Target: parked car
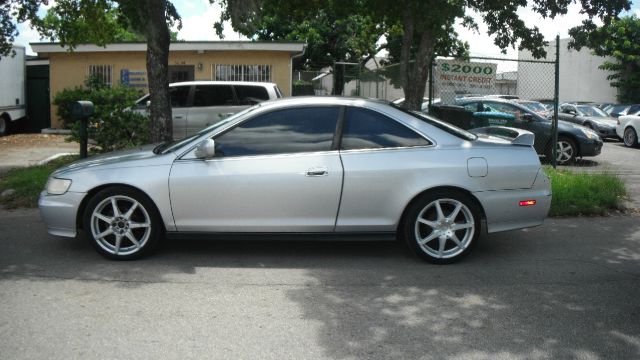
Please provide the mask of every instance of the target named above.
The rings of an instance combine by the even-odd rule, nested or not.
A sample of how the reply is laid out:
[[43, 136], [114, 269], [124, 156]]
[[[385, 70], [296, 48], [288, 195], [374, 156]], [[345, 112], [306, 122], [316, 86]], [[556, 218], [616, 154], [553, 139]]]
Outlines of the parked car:
[[603, 138], [610, 138], [618, 140], [619, 138], [616, 132], [616, 128], [617, 122], [616, 118], [610, 116], [598, 107], [591, 105], [583, 105], [577, 104], [565, 103], [560, 106], [558, 115], [559, 119], [584, 126], [594, 130]]
[[[551, 160], [552, 146], [552, 138], [551, 133], [552, 123], [551, 119], [540, 115], [517, 103], [507, 100], [474, 98], [476, 99], [460, 99], [457, 104], [477, 120], [467, 126], [479, 127], [491, 125], [499, 125], [524, 129], [534, 133], [536, 140], [534, 146], [538, 154], [542, 155]], [[556, 144], [557, 154], [556, 160], [558, 164], [564, 165], [572, 163], [577, 157], [596, 156], [600, 154], [603, 142], [596, 132], [585, 127], [560, 120], [558, 124], [558, 140]], [[451, 122], [459, 114], [452, 117], [442, 119]]]
[[67, 165], [53, 173], [39, 199], [39, 207], [50, 234], [71, 237], [82, 227], [101, 255], [114, 259], [132, 259], [150, 252], [164, 233], [169, 237], [194, 236], [232, 238], [299, 237], [304, 233], [316, 239], [353, 238], [394, 240], [399, 235], [420, 258], [436, 263], [448, 263], [459, 259], [468, 253], [484, 230], [491, 233], [540, 225], [547, 214], [551, 199], [550, 184], [532, 147], [534, 135], [521, 129], [512, 139], [473, 134], [418, 112], [410, 112], [379, 101], [338, 97], [300, 97], [264, 102], [215, 124], [186, 139], [170, 143], [96, 156]]
[[511, 101], [519, 104], [540, 115], [545, 117], [549, 115], [549, 111], [545, 106], [545, 105], [537, 101], [527, 100], [514, 99]]
[[627, 115], [635, 115], [640, 113], [640, 104], [617, 104], [605, 108], [605, 112], [610, 116], [616, 118], [620, 116]]
[[618, 123], [616, 129], [616, 134], [622, 138], [625, 145], [629, 147], [637, 147], [639, 143], [638, 134], [640, 134], [640, 115], [627, 115], [618, 117]]
[[[272, 83], [252, 82], [195, 81], [170, 84], [170, 91], [173, 121], [173, 138], [178, 139], [193, 135], [207, 126], [214, 124], [225, 118], [260, 102], [283, 97], [282, 93], [276, 84]], [[146, 114], [148, 110], [148, 102], [151, 96], [147, 95], [137, 100], [132, 109], [139, 113]]]

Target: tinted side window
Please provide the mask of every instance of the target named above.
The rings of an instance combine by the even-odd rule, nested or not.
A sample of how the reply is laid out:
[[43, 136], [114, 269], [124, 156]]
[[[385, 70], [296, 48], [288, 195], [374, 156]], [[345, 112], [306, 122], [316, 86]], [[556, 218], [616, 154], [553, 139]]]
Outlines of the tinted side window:
[[221, 106], [230, 105], [236, 105], [232, 89], [230, 85], [197, 85], [195, 89], [193, 104], [194, 107]]
[[356, 108], [347, 108], [341, 144], [341, 149], [345, 150], [405, 147], [431, 145], [428, 141], [412, 130], [392, 119], [371, 110]]
[[269, 100], [269, 96], [267, 91], [265, 87], [260, 86], [240, 85], [235, 85], [236, 94], [241, 105], [253, 105], [258, 103], [262, 101]]
[[216, 139], [216, 156], [239, 156], [326, 151], [331, 149], [339, 111], [338, 107], [312, 107], [281, 110], [261, 115], [244, 122]]
[[517, 107], [513, 105], [506, 103], [497, 103], [491, 102], [489, 103], [485, 103], [485, 105], [487, 105], [496, 111], [505, 113], [513, 115], [516, 119], [520, 119], [524, 112], [524, 111]]
[[172, 107], [186, 107], [190, 90], [190, 86], [178, 86], [176, 87], [171, 87], [169, 91], [170, 92], [171, 104]]

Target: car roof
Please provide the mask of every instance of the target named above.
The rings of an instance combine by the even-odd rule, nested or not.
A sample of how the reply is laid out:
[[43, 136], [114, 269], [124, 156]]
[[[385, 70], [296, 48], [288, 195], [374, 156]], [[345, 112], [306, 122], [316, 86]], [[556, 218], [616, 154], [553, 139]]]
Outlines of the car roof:
[[277, 85], [275, 83], [265, 82], [258, 82], [236, 81], [212, 81], [201, 80], [197, 81], [192, 81], [171, 83], [169, 87], [178, 86], [203, 85], [244, 85], [261, 86], [263, 87], [268, 85], [273, 86]]
[[379, 106], [390, 106], [388, 101], [378, 99], [357, 97], [335, 96], [295, 96], [269, 100], [260, 103], [261, 106], [277, 105], [280, 106], [311, 105], [354, 105], [358, 106], [367, 105], [374, 107]]

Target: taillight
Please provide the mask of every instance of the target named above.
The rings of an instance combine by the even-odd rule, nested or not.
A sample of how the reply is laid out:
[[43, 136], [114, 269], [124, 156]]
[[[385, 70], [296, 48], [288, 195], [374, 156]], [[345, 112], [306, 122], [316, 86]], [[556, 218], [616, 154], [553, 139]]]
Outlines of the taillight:
[[532, 206], [536, 204], [536, 200], [524, 200], [519, 202], [519, 206]]

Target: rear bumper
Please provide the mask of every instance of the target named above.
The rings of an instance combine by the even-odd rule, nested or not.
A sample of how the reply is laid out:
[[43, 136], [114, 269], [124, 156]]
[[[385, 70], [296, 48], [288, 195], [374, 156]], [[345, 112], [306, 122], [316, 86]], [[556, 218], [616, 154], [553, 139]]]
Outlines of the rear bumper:
[[49, 234], [66, 237], [75, 237], [77, 230], [76, 222], [77, 214], [80, 204], [86, 193], [68, 192], [62, 195], [48, 195], [44, 190], [40, 195], [38, 204], [41, 216], [45, 223]]
[[[506, 190], [496, 191], [487, 191], [474, 193], [481, 203], [485, 212], [487, 223], [487, 232], [491, 233], [519, 229], [541, 225], [548, 214], [551, 204], [552, 195], [551, 190], [550, 181], [547, 175], [540, 169], [531, 189]], [[529, 206], [520, 206], [520, 202], [526, 200], [535, 200], [535, 205]]]

